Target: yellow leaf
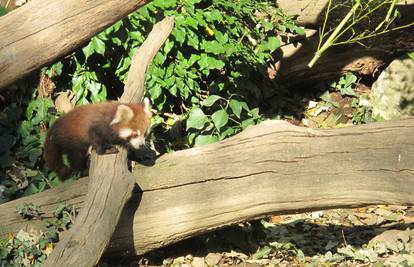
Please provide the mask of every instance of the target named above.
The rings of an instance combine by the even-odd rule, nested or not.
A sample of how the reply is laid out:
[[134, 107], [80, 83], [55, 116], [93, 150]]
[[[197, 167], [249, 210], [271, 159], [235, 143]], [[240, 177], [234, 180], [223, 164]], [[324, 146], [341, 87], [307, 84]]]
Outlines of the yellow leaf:
[[209, 27], [207, 25], [206, 30], [209, 36], [213, 36], [214, 35], [214, 31]]

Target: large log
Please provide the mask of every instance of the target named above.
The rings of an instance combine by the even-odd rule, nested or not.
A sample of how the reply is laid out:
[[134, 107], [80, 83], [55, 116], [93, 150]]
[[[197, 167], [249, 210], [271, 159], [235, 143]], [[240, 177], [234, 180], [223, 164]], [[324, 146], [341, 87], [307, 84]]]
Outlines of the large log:
[[[372, 204], [414, 205], [414, 117], [395, 121], [390, 121], [340, 129], [314, 130], [298, 127], [279, 121], [266, 121], [224, 141], [214, 144], [163, 155], [153, 167], [140, 166], [133, 173], [140, 189], [129, 202], [114, 233], [108, 252], [120, 254], [127, 253], [143, 253], [162, 246], [227, 225], [269, 214], [340, 207], [354, 207]], [[40, 227], [41, 221], [26, 222], [15, 213], [16, 205], [27, 202], [40, 205], [47, 218], [60, 199], [81, 207], [86, 189], [87, 178], [77, 182], [1, 205], [0, 214], [1, 236], [32, 224]]]
[[67, 0], [31, 0], [30, 2], [0, 18], [0, 89], [31, 72], [71, 52], [92, 37], [117, 21], [123, 18], [151, 0], [103, 0], [89, 1]]

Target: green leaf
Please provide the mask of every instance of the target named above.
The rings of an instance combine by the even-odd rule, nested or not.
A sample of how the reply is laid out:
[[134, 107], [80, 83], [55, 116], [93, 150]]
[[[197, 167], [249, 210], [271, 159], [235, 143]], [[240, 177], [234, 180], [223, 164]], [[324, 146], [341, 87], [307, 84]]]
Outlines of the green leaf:
[[174, 45], [174, 42], [169, 40], [170, 39], [167, 39], [164, 46], [164, 54], [166, 55], [170, 52]]
[[236, 133], [236, 129], [234, 128], [232, 128], [228, 127], [227, 129], [223, 131], [220, 135], [220, 140], [221, 140], [229, 136], [231, 136], [235, 134]]
[[346, 86], [348, 87], [341, 88], [340, 91], [341, 95], [343, 95], [356, 96], [356, 94], [353, 89], [352, 86]]
[[304, 36], [305, 34], [305, 28], [303, 27], [298, 27], [298, 26], [294, 28], [294, 32], [295, 32], [300, 35]]
[[180, 29], [175, 28], [172, 30], [172, 34], [175, 38], [180, 44], [183, 44], [185, 40], [186, 33], [184, 28], [178, 28]]
[[239, 101], [234, 99], [231, 99], [229, 103], [229, 105], [233, 112], [236, 116], [236, 117], [240, 119], [240, 115], [242, 110], [242, 102]]
[[408, 52], [408, 56], [414, 61], [414, 52], [410, 52], [409, 54]]
[[255, 124], [254, 119], [252, 118], [251, 118], [244, 120], [241, 124], [241, 125], [243, 129], [247, 128], [247, 127]]
[[198, 50], [200, 41], [199, 42], [199, 38], [197, 34], [190, 30], [187, 30], [187, 44], [197, 50]]
[[320, 97], [320, 99], [324, 101], [329, 103], [332, 102], [332, 99], [329, 91], [325, 91]]
[[0, 7], [0, 16], [6, 15], [8, 12], [9, 11], [5, 8], [1, 6]]
[[228, 43], [229, 38], [228, 38], [227, 34], [224, 34], [220, 31], [215, 30], [214, 33], [216, 34], [214, 34], [216, 39], [220, 44], [224, 44]]
[[105, 44], [103, 41], [96, 37], [93, 37], [87, 46], [82, 49], [83, 52], [86, 58], [87, 60], [91, 54], [92, 55], [95, 52], [99, 54], [104, 55], [105, 51]]
[[262, 51], [263, 50], [270, 50], [268, 51], [272, 52], [278, 48], [279, 48], [281, 44], [280, 40], [276, 37], [270, 37], [267, 41], [261, 44]]
[[203, 40], [200, 47], [203, 49], [204, 49], [205, 52], [210, 53], [217, 55], [225, 53], [225, 49], [223, 45], [216, 41], [207, 41]]
[[213, 105], [218, 99], [221, 99], [221, 97], [217, 95], [211, 95], [205, 99], [202, 103], [203, 106], [205, 106], [209, 107]]
[[188, 130], [192, 128], [198, 129], [199, 130], [203, 128], [205, 124], [208, 120], [208, 118], [200, 108], [194, 108], [190, 113], [187, 119], [187, 123], [186, 121], [187, 126], [186, 129]]
[[25, 191], [23, 195], [24, 196], [32, 195], [32, 194], [40, 192], [39, 191], [39, 190], [32, 182]]
[[[176, 96], [177, 96], [177, 86], [175, 85], [172, 86], [167, 88], [168, 90], [171, 94], [171, 95]], [[173, 76], [172, 78], [174, 78]]]
[[272, 248], [268, 246], [264, 246], [264, 247], [258, 249], [256, 253], [253, 255], [253, 259], [257, 260], [269, 255], [271, 253], [272, 249]]
[[137, 31], [129, 31], [128, 33], [128, 37], [132, 40], [136, 41], [140, 43], [142, 43], [143, 42], [145, 38], [142, 34], [141, 32]]
[[202, 146], [208, 144], [214, 143], [220, 140], [219, 139], [217, 136], [209, 135], [198, 135], [195, 139], [195, 146]]
[[226, 111], [222, 109], [223, 110], [219, 110], [214, 113], [213, 113], [211, 117], [214, 124], [218, 131], [219, 130], [220, 130], [223, 126], [227, 124], [229, 117]]
[[260, 117], [259, 112], [259, 108], [256, 108], [252, 109], [247, 113], [254, 118], [255, 118], [255, 119]]
[[211, 57], [204, 53], [202, 53], [198, 62], [199, 65], [201, 69], [206, 69], [204, 68], [211, 69], [220, 69], [224, 67], [225, 65], [225, 63], [223, 61], [215, 59], [214, 57]]
[[175, 7], [177, 3], [176, 4], [176, 0], [155, 0], [153, 3], [153, 5], [162, 9], [166, 9], [170, 7]]
[[185, 21], [184, 21], [186, 25], [190, 26], [196, 30], [198, 30], [198, 21], [192, 17], [190, 16], [186, 16], [185, 19]]
[[220, 23], [223, 19], [223, 16], [221, 14], [219, 10], [215, 9], [210, 12], [205, 12], [205, 17], [208, 22], [219, 21]]
[[191, 58], [187, 61], [186, 68], [192, 67], [191, 66], [200, 59], [200, 56], [195, 54], [193, 54], [189, 57]]
[[345, 76], [345, 85], [346, 87], [350, 86], [355, 83], [356, 83], [357, 79], [357, 78], [354, 74], [350, 73], [347, 73]]
[[162, 93], [161, 85], [157, 84], [155, 85], [149, 89], [149, 93], [150, 93], [152, 99], [154, 99], [154, 100], [159, 98]]

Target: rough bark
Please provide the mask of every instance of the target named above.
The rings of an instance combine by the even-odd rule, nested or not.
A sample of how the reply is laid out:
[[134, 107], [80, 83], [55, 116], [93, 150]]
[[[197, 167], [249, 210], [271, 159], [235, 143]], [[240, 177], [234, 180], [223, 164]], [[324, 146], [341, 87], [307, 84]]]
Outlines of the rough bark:
[[[353, 72], [363, 76], [371, 77], [376, 75], [379, 70], [401, 54], [405, 52], [414, 50], [414, 38], [411, 27], [403, 30], [382, 35], [373, 39], [369, 39], [364, 43], [367, 47], [356, 45], [343, 45], [331, 48], [325, 53], [322, 56], [313, 68], [309, 69], [307, 65], [313, 57], [318, 45], [319, 37], [316, 31], [311, 31], [307, 38], [298, 38], [282, 46], [282, 59], [276, 64], [275, 69], [277, 73], [276, 78], [283, 85], [290, 88], [308, 86], [313, 83], [319, 83], [327, 80], [331, 80], [347, 72]], [[301, 1], [279, 0], [278, 4], [288, 15], [297, 15], [300, 22], [311, 25], [315, 29], [319, 29], [319, 24], [323, 19], [325, 7], [328, 0], [311, 0]], [[414, 0], [403, 2], [400, 1], [399, 9], [403, 15], [400, 25], [412, 23], [413, 19], [412, 15], [414, 11]], [[338, 8], [331, 14], [329, 22], [332, 25], [338, 25], [338, 19], [342, 18], [348, 9]], [[342, 2], [341, 0], [334, 0], [333, 5]], [[376, 16], [369, 22], [374, 23], [375, 18], [381, 18], [381, 16]]]
[[67, 0], [60, 1], [50, 0], [32, 0], [23, 6], [0, 18], [0, 88], [3, 88], [9, 84], [44, 65], [52, 62], [69, 53], [93, 36], [148, 2], [150, 0], [103, 0], [89, 1]]
[[[216, 228], [269, 214], [340, 207], [353, 207], [374, 204], [414, 205], [414, 118], [397, 120], [340, 129], [314, 130], [298, 127], [279, 121], [266, 121], [224, 141], [214, 144], [164, 155], [151, 167], [140, 166], [132, 173], [140, 188], [125, 208], [107, 252], [119, 254], [130, 253], [143, 253]], [[87, 178], [66, 186], [65, 191], [58, 188], [1, 205], [0, 214], [1, 236], [17, 230], [29, 223], [17, 217], [15, 210], [16, 205], [26, 202], [33, 202], [47, 212], [45, 216], [55, 207], [58, 199], [81, 206]]]
[[[116, 154], [99, 156], [92, 151], [89, 176], [90, 180], [84, 206], [76, 219], [75, 224], [58, 244], [46, 261], [45, 266], [95, 266], [108, 244], [117, 224], [122, 211], [134, 188], [135, 182], [127, 168], [127, 149], [119, 148], [120, 152]], [[167, 39], [174, 25], [174, 17], [169, 17], [156, 24], [141, 48], [137, 50], [131, 63], [128, 82], [121, 97], [121, 102], [139, 102], [143, 95], [146, 70], [157, 52]]]
[[[305, 0], [301, 1], [281, 0], [276, 0], [277, 4], [285, 13], [289, 15], [296, 16], [298, 23], [302, 25], [306, 25], [309, 27], [313, 27], [317, 29], [323, 22], [327, 6], [329, 0]], [[413, 10], [414, 0], [398, 0], [396, 5], [398, 10], [402, 13], [403, 17], [412, 14]], [[331, 18], [337, 18], [333, 23], [338, 23], [338, 20], [346, 15], [347, 9], [345, 8], [335, 8], [330, 15]], [[340, 5], [346, 1], [343, 0], [332, 0], [332, 7]], [[377, 16], [371, 19], [373, 23], [376, 19], [381, 19], [381, 16]]]

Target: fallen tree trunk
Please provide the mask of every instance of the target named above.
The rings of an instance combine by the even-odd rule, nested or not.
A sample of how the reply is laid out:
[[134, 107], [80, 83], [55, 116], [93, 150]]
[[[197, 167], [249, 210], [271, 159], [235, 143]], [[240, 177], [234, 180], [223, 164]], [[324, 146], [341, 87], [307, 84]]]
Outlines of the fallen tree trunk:
[[103, 0], [89, 1], [67, 0], [62, 1], [48, 0], [32, 0], [23, 6], [0, 18], [0, 89], [21, 78], [32, 71], [52, 62], [69, 53], [93, 36], [148, 2], [150, 0]]
[[[152, 168], [141, 166], [132, 173], [140, 188], [125, 208], [111, 242], [108, 252], [120, 254], [127, 253], [143, 253], [162, 246], [227, 225], [269, 214], [340, 207], [354, 207], [372, 204], [414, 205], [414, 117], [396, 121], [390, 121], [340, 129], [314, 130], [298, 127], [279, 121], [266, 121], [224, 141], [214, 144], [172, 153], [160, 157]], [[37, 204], [48, 215], [58, 201], [66, 201], [81, 207], [86, 188], [87, 178], [65, 185], [63, 189], [58, 188], [0, 205], [0, 232], [2, 236], [31, 224], [18, 217], [15, 211], [16, 205], [27, 202]], [[39, 226], [41, 222], [35, 221], [34, 225]]]

